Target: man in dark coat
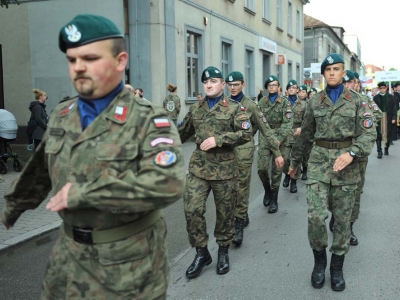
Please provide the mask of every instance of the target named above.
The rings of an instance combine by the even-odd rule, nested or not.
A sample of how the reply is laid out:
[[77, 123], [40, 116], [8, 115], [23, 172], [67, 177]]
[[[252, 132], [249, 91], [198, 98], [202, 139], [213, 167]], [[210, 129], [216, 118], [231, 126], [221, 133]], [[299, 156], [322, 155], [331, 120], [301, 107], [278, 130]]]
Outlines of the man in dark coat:
[[[400, 108], [400, 82], [397, 82], [394, 86], [394, 90], [393, 95], [395, 100], [396, 110], [397, 112]], [[396, 139], [400, 138], [400, 128], [397, 123], [395, 126], [395, 130], [393, 136], [394, 136], [394, 140], [398, 140]]]
[[387, 85], [383, 82], [378, 83], [379, 93], [375, 95], [373, 99], [383, 113], [383, 119], [378, 123], [377, 130], [377, 138], [376, 140], [377, 144], [378, 158], [382, 158], [382, 139], [385, 147], [384, 150], [384, 154], [389, 155], [388, 150], [393, 137], [392, 130], [393, 132], [393, 125], [391, 124], [396, 124], [397, 115], [397, 111], [394, 97], [387, 92]]

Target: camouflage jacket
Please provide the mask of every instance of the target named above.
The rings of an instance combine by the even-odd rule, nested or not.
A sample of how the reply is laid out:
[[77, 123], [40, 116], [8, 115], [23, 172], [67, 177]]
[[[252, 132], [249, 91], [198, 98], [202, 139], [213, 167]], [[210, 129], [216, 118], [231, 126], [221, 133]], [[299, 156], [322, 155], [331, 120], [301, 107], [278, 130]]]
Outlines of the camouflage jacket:
[[183, 191], [185, 176], [181, 143], [175, 126], [171, 126], [171, 123], [163, 110], [152, 106], [150, 102], [134, 97], [125, 88], [94, 121], [83, 132], [76, 98], [59, 104], [52, 113], [44, 138], [18, 179], [14, 183], [6, 195], [5, 219], [8, 224], [13, 224], [25, 210], [36, 208], [46, 197], [51, 189], [54, 196], [68, 181], [72, 183], [68, 196], [68, 208], [60, 211], [60, 216], [66, 223], [83, 228], [105, 229], [131, 222], [156, 209], [163, 208], [179, 199]]
[[294, 104], [294, 105], [291, 106], [293, 123], [293, 128], [290, 132], [284, 144], [286, 145], [290, 145], [294, 144], [294, 142], [297, 136], [294, 135], [295, 132], [297, 128], [301, 127], [302, 123], [303, 122], [307, 104], [307, 102], [298, 98], [297, 99]]
[[[253, 137], [259, 129], [260, 133], [264, 138], [266, 145], [266, 147], [272, 151], [275, 157], [281, 156], [279, 148], [278, 142], [268, 124], [266, 119], [260, 109], [257, 103], [248, 98], [244, 96], [240, 103], [246, 109], [245, 111], [248, 116], [252, 125], [253, 131]], [[253, 155], [249, 155], [248, 151], [245, 151], [245, 149], [254, 148], [254, 140], [252, 137], [252, 141], [245, 144], [241, 145], [236, 148], [239, 159], [253, 160]]]
[[[238, 173], [237, 158], [234, 149], [237, 146], [251, 141], [252, 137], [252, 130], [250, 121], [243, 106], [225, 96], [223, 96], [219, 102], [210, 109], [206, 99], [192, 105], [179, 128], [179, 132], [182, 143], [186, 142], [189, 138], [195, 134], [195, 141], [198, 147], [193, 153], [189, 163], [189, 172], [200, 178], [208, 180], [224, 180], [236, 177]], [[209, 137], [215, 137], [216, 147], [207, 151], [200, 150], [200, 144]]]
[[380, 109], [377, 104], [376, 104], [372, 98], [371, 99], [367, 96], [366, 95], [362, 95], [362, 99], [363, 99], [365, 103], [368, 103], [368, 105], [373, 114], [376, 119], [377, 123], [378, 122], [382, 119], [383, 115], [382, 111]]
[[[259, 100], [259, 106], [262, 112], [274, 134], [278, 141], [282, 144], [285, 140], [290, 132], [292, 132], [292, 128], [293, 126], [291, 106], [289, 102], [286, 98], [279, 96], [276, 99], [272, 104], [267, 96], [264, 97]], [[259, 139], [260, 144], [265, 148], [266, 142], [262, 134]]]
[[[373, 143], [376, 138], [376, 132], [373, 125], [372, 115], [367, 105], [364, 105], [362, 100], [359, 94], [344, 87], [344, 90], [334, 106], [326, 91], [322, 91], [313, 96], [308, 103], [302, 130], [293, 147], [291, 153], [291, 168], [295, 169], [301, 162], [304, 155], [312, 147], [308, 163], [308, 182], [319, 181], [334, 185], [356, 184], [359, 180], [359, 171], [357, 159], [355, 159], [344, 169], [338, 172], [334, 172], [333, 167], [334, 163], [338, 156], [351, 150], [355, 153], [357, 157], [364, 157], [369, 155], [373, 147]], [[350, 147], [338, 149], [330, 149], [318, 146], [313, 143], [314, 136], [316, 141], [321, 140], [335, 142], [352, 140], [353, 144]]]
[[171, 93], [164, 99], [163, 103], [163, 107], [164, 109], [167, 113], [169, 117], [173, 120], [177, 120], [181, 109], [181, 104], [180, 99], [177, 95], [176, 93]]

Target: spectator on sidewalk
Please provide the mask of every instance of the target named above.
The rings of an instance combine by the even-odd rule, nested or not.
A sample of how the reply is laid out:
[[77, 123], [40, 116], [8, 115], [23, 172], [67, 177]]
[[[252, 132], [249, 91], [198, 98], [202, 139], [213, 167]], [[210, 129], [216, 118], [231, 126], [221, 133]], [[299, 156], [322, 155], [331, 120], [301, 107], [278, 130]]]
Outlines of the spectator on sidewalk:
[[37, 149], [40, 143], [47, 128], [48, 116], [45, 109], [46, 107], [45, 103], [47, 99], [47, 94], [43, 91], [38, 89], [34, 89], [33, 92], [36, 100], [31, 102], [29, 106], [29, 110], [31, 111], [31, 119], [35, 120], [36, 126], [34, 130], [31, 137], [34, 142], [35, 150]]
[[11, 228], [25, 210], [37, 208], [51, 190], [53, 195], [45, 208], [58, 213], [63, 220], [58, 242], [54, 246], [43, 282], [42, 299], [165, 299], [169, 275], [166, 247], [166, 225], [162, 209], [181, 198], [184, 184], [184, 172], [183, 157], [180, 140], [176, 127], [171, 124], [164, 111], [148, 102], [134, 96], [124, 89], [122, 80], [128, 60], [124, 36], [114, 23], [104, 17], [84, 14], [76, 16], [59, 31], [59, 48], [68, 58], [69, 76], [79, 96], [58, 105], [55, 109], [43, 140], [24, 170], [5, 196], [7, 203], [0, 218], [7, 229]]
[[164, 109], [167, 113], [170, 118], [174, 121], [175, 125], [177, 125], [177, 121], [181, 108], [181, 102], [179, 97], [177, 94], [177, 86], [173, 84], [170, 83], [169, 85], [168, 83], [167, 90], [171, 93], [167, 96], [166, 96], [163, 102], [163, 107]]

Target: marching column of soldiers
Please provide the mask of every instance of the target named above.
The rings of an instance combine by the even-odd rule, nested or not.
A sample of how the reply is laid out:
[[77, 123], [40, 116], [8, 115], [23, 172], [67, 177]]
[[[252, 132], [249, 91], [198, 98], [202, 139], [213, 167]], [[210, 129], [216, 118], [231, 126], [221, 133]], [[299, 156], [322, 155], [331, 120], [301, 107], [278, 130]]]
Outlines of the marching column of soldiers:
[[[337, 54], [329, 54], [321, 65], [321, 73], [326, 79], [327, 87], [319, 92], [313, 88], [307, 91], [307, 86], [300, 85], [293, 79], [286, 85], [287, 97], [279, 95], [281, 84], [275, 75], [267, 76], [263, 86], [268, 92], [256, 102], [244, 95], [245, 79], [241, 72], [233, 71], [224, 78], [221, 71], [214, 67], [207, 67], [201, 76], [206, 97], [192, 106], [182, 122], [177, 127], [183, 143], [194, 134], [197, 146], [190, 161], [184, 196], [185, 212], [190, 244], [197, 249], [194, 259], [185, 274], [190, 279], [199, 276], [203, 268], [212, 263], [212, 256], [207, 248], [208, 238], [204, 216], [206, 199], [213, 189], [217, 217], [214, 234], [219, 245], [216, 274], [226, 274], [230, 269], [228, 250], [232, 243], [239, 247], [244, 241], [244, 229], [250, 222], [248, 213], [251, 170], [254, 157], [254, 133], [260, 131], [257, 162], [258, 174], [264, 188], [263, 204], [271, 214], [278, 212], [278, 195], [283, 173], [282, 187], [289, 187], [290, 193], [297, 193], [297, 179], [306, 180], [308, 211], [308, 239], [314, 255], [314, 266], [311, 276], [311, 283], [314, 288], [322, 288], [325, 282], [328, 240], [325, 222], [331, 212], [329, 227], [334, 236], [331, 248], [330, 275], [332, 291], [342, 291], [346, 288], [343, 273], [344, 256], [349, 250], [349, 245], [358, 245], [358, 240], [353, 231], [353, 224], [358, 219], [368, 157], [375, 143], [381, 140], [378, 135], [384, 127], [385, 154], [389, 147], [387, 127], [379, 123], [393, 121], [392, 97], [384, 97], [387, 102], [373, 100], [360, 93], [361, 87], [358, 74], [345, 69], [343, 58]], [[228, 85], [229, 95], [224, 95], [224, 86]], [[381, 103], [387, 104], [383, 113]]]

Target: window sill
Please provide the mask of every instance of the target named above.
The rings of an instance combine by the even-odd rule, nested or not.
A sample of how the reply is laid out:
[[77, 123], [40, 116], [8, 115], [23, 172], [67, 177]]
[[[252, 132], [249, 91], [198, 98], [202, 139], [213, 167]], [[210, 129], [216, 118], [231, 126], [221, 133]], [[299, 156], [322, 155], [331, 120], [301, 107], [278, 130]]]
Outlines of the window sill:
[[300, 42], [302, 41], [296, 38], [296, 40], [298, 43], [302, 43]]
[[262, 18], [262, 21], [268, 24], [269, 25], [273, 24], [272, 23], [272, 22], [264, 18]]
[[236, 1], [234, 0], [228, 0], [233, 3]]
[[277, 31], [282, 32], [284, 32], [284, 30], [279, 27], [276, 27]]
[[288, 33], [287, 36], [292, 39], [294, 37], [292, 35]]
[[252, 10], [246, 7], [244, 7], [244, 10], [248, 13], [254, 16], [257, 15], [255, 14], [257, 13]]
[[186, 104], [193, 104], [197, 102], [198, 102], [197, 97], [193, 98], [194, 97], [188, 97], [190, 98], [186, 98], [185, 101]]

